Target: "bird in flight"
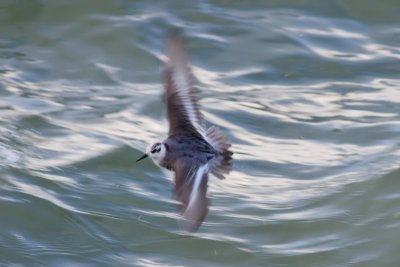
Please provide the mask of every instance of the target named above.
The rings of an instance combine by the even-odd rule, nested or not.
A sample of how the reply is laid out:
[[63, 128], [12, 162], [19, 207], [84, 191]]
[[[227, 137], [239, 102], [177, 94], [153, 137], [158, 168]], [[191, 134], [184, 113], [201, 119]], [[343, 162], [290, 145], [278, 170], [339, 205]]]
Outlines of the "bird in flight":
[[168, 137], [164, 140], [147, 146], [145, 154], [136, 161], [149, 157], [158, 165], [174, 172], [175, 176], [175, 196], [179, 204], [179, 210], [182, 216], [184, 229], [191, 232], [197, 231], [208, 212], [207, 186], [209, 173], [210, 173], [222, 180], [231, 171], [233, 153], [229, 149], [231, 145], [225, 135], [215, 126], [205, 129], [203, 116], [200, 111], [197, 97], [198, 91], [194, 84], [195, 78], [191, 70], [184, 47], [184, 42], [181, 34], [178, 30], [174, 30], [168, 35], [166, 52], [167, 56], [165, 71], [164, 99], [166, 103], [167, 116], [169, 123], [169, 130]]

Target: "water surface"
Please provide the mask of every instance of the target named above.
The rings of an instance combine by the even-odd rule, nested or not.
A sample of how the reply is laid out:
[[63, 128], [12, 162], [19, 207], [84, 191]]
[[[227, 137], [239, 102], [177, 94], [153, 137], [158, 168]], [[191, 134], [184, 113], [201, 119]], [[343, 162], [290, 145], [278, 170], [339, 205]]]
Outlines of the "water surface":
[[[165, 1], [156, 5], [147, 1], [83, 1], [37, 0], [25, 1], [3, 0], [0, 4], [0, 266], [329, 266], [398, 266], [400, 242], [400, 78], [400, 9], [397, 1], [220, 1]], [[207, 122], [222, 127], [232, 141], [235, 154], [234, 170], [227, 180], [212, 179], [209, 188], [212, 205], [208, 216], [197, 234], [180, 232], [172, 191], [171, 174], [161, 170], [148, 161], [134, 164], [146, 145], [166, 135], [167, 125], [161, 100], [165, 32], [172, 27], [182, 27], [185, 31], [194, 72], [201, 90], [201, 102]]]

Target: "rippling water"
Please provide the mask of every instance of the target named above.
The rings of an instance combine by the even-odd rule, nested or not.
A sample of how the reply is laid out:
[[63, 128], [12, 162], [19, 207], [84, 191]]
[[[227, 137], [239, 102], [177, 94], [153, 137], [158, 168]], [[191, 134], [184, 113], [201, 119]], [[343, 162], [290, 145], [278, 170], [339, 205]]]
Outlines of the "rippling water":
[[[397, 1], [225, 1], [219, 0], [199, 1], [195, 4], [178, 1], [165, 1], [156, 5], [147, 1], [34, 1], [1, 0], [0, 8], [0, 266], [395, 266], [399, 266], [400, 230], [400, 78], [400, 7]], [[235, 167], [229, 178], [223, 181], [212, 178], [209, 191], [212, 202], [210, 213], [197, 234], [189, 235], [179, 230], [177, 213], [171, 197], [171, 175], [160, 170], [149, 161], [133, 163], [147, 144], [166, 134], [167, 124], [161, 103], [164, 38], [166, 30], [174, 26], [184, 27], [195, 74], [202, 92], [201, 103], [208, 123], [220, 126], [234, 143]]]

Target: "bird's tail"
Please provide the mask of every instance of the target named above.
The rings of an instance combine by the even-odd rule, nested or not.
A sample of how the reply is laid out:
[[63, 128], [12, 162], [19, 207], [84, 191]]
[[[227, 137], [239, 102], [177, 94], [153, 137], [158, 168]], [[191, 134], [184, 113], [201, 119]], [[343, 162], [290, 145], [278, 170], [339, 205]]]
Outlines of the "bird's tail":
[[232, 158], [233, 152], [229, 150], [231, 144], [226, 136], [216, 127], [212, 126], [213, 127], [208, 128], [206, 132], [206, 136], [207, 140], [213, 147], [218, 153], [217, 159], [211, 164], [210, 169], [211, 173], [220, 179], [224, 179], [227, 174], [231, 171], [232, 167]]

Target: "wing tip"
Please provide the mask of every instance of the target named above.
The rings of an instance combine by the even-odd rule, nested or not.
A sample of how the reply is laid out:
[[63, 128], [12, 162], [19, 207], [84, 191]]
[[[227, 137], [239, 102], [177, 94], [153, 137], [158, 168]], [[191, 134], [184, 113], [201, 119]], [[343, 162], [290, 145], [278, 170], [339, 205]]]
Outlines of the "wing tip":
[[202, 224], [204, 220], [207, 215], [209, 210], [208, 208], [209, 202], [207, 197], [203, 198], [205, 199], [198, 199], [196, 204], [195, 207], [189, 207], [184, 210], [182, 214], [182, 221], [181, 226], [185, 231], [190, 232], [196, 232]]
[[187, 78], [193, 78], [190, 72], [190, 68], [188, 60], [188, 56], [185, 47], [185, 41], [183, 35], [183, 30], [180, 28], [173, 28], [167, 33], [166, 46], [166, 59], [167, 57], [166, 66], [166, 70], [170, 70], [173, 76], [174, 70], [184, 70], [184, 72], [187, 72]]
[[167, 55], [170, 60], [171, 60], [176, 57], [180, 54], [184, 54], [184, 43], [183, 30], [180, 28], [175, 27], [175, 28], [170, 29], [167, 35]]
[[173, 39], [182, 38], [183, 34], [183, 29], [179, 27], [172, 27], [167, 33], [168, 40], [169, 39]]

